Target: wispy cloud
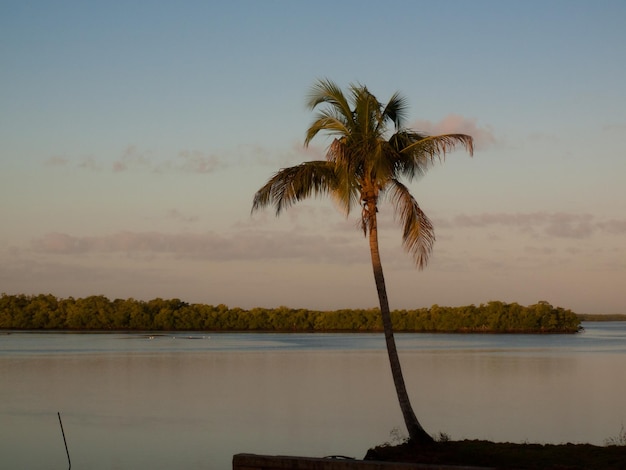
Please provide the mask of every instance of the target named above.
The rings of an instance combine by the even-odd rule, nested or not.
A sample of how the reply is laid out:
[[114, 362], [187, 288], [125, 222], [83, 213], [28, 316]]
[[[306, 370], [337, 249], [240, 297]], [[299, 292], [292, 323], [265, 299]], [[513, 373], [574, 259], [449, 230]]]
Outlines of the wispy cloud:
[[92, 171], [99, 171], [103, 168], [102, 167], [96, 160], [93, 156], [87, 156], [89, 157], [85, 157], [81, 158], [77, 165], [78, 168], [84, 169]]
[[173, 234], [154, 232], [122, 232], [99, 236], [75, 236], [64, 233], [49, 233], [32, 241], [31, 248], [38, 253], [59, 255], [120, 254], [128, 256], [145, 254], [168, 255], [178, 258], [220, 261], [276, 259], [302, 259], [331, 262], [350, 263], [362, 261], [364, 253], [354, 243], [356, 237], [333, 234], [328, 236], [308, 235], [301, 233], [281, 232], [243, 231], [233, 234], [219, 234], [214, 232]]
[[325, 156], [324, 148], [319, 145], [312, 145], [305, 147], [302, 141], [294, 141], [288, 147], [272, 151], [262, 147], [248, 147], [244, 149], [246, 155], [250, 155], [255, 162], [261, 165], [277, 169], [288, 167], [299, 164], [303, 161], [324, 160]]
[[621, 220], [613, 219], [608, 220], [599, 223], [598, 226], [609, 233], [619, 235], [626, 234], [626, 219]]
[[215, 154], [194, 150], [185, 149], [178, 151], [176, 155], [170, 158], [159, 158], [155, 152], [149, 149], [141, 149], [135, 145], [128, 145], [121, 153], [120, 157], [106, 164], [106, 159], [89, 156], [74, 159], [64, 156], [53, 156], [43, 162], [44, 166], [55, 167], [70, 166], [89, 171], [105, 171], [109, 169], [114, 173], [121, 173], [129, 171], [156, 173], [178, 172], [195, 173], [212, 173], [225, 167], [224, 159]]
[[610, 132], [622, 133], [626, 131], [626, 124], [624, 123], [619, 123], [615, 124], [608, 124], [603, 126], [602, 129], [603, 131]]
[[558, 212], [554, 213], [544, 212], [536, 212], [532, 213], [487, 213], [471, 215], [464, 214], [454, 217], [450, 222], [451, 226], [463, 228], [483, 228], [498, 225], [510, 227], [514, 227], [522, 232], [536, 235], [540, 234], [551, 237], [580, 239], [589, 237], [598, 232], [613, 234], [621, 234], [626, 233], [626, 219], [622, 220], [613, 219], [607, 220], [602, 220], [590, 214], [577, 214]]
[[67, 157], [61, 156], [53, 156], [44, 161], [44, 165], [46, 166], [55, 167], [63, 167], [68, 165], [69, 161]]
[[192, 216], [186, 215], [177, 209], [172, 209], [167, 212], [166, 217], [171, 220], [188, 223], [196, 222], [198, 220], [198, 216]]
[[535, 144], [557, 144], [560, 142], [559, 137], [555, 134], [544, 132], [531, 132], [528, 137]]
[[113, 171], [117, 172], [129, 170], [137, 170], [161, 173], [172, 171], [178, 171], [192, 173], [212, 173], [222, 166], [220, 159], [216, 155], [196, 150], [191, 150], [185, 149], [178, 152], [175, 158], [162, 160], [158, 160], [151, 150], [141, 150], [133, 145], [129, 145], [125, 150], [121, 158], [113, 163]]
[[433, 122], [425, 120], [418, 120], [413, 122], [409, 127], [418, 131], [421, 131], [431, 135], [435, 135], [453, 133], [461, 133], [471, 135], [474, 139], [474, 144], [477, 149], [484, 149], [496, 143], [496, 138], [490, 126], [479, 126], [477, 118], [468, 118], [455, 114], [450, 114], [438, 122]]
[[154, 167], [154, 155], [148, 150], [141, 150], [135, 145], [128, 145], [123, 151], [120, 159], [114, 161], [112, 168], [114, 172], [120, 172], [132, 169], [140, 169], [153, 171]]
[[221, 165], [220, 159], [215, 155], [209, 154], [195, 150], [192, 151], [188, 150], [183, 150], [178, 153], [178, 159], [174, 163], [174, 167], [185, 172], [198, 173], [211, 173], [218, 169]]

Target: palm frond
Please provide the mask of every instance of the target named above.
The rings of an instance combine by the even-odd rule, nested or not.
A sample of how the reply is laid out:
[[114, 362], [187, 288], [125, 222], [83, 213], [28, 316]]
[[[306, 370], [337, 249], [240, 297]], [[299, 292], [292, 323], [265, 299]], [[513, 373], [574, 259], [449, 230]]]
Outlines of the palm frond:
[[383, 118], [391, 120], [393, 122], [396, 129], [402, 129], [408, 113], [408, 103], [406, 98], [396, 92], [390, 99], [383, 111]]
[[332, 162], [322, 161], [309, 161], [296, 166], [282, 169], [272, 176], [264, 186], [256, 192], [253, 199], [252, 212], [269, 205], [273, 205], [277, 216], [285, 209], [297, 202], [308, 197], [322, 195], [337, 190], [337, 176], [335, 172], [335, 166]]
[[327, 103], [338, 110], [342, 114], [348, 117], [351, 115], [350, 105], [341, 88], [332, 81], [328, 79], [319, 79], [311, 88], [307, 97], [307, 107], [312, 110], [322, 103]]
[[394, 163], [396, 171], [396, 175], [401, 175], [407, 178], [409, 181], [424, 174], [436, 161], [444, 159], [447, 153], [455, 149], [457, 145], [462, 145], [473, 156], [473, 137], [463, 134], [448, 134], [433, 136], [426, 135], [410, 130], [402, 130], [393, 135], [389, 140], [389, 144], [397, 153], [394, 158]]
[[335, 169], [335, 174], [337, 178], [337, 183], [330, 194], [336, 206], [346, 217], [350, 214], [352, 207], [360, 205], [361, 194], [359, 181], [356, 177], [356, 175], [345, 167], [336, 164]]
[[395, 179], [391, 179], [388, 189], [389, 194], [395, 210], [394, 214], [402, 226], [403, 232], [402, 238], [404, 247], [413, 257], [416, 264], [419, 269], [423, 269], [426, 265], [429, 257], [432, 251], [435, 240], [434, 228], [430, 220], [421, 209], [416, 201], [410, 193], [407, 187]]
[[352, 84], [350, 88], [352, 93], [352, 100], [354, 107], [353, 113], [355, 126], [353, 130], [352, 137], [357, 141], [361, 141], [365, 142], [371, 139], [375, 139], [379, 137], [379, 131], [384, 132], [384, 126], [379, 126], [379, 122], [383, 121], [382, 112], [382, 106], [373, 94], [364, 86]]
[[[424, 154], [430, 157], [445, 157], [445, 154], [453, 150], [458, 144], [463, 145], [470, 155], [473, 156], [473, 138], [465, 134], [445, 134], [441, 135], [422, 137], [400, 151], [406, 154]], [[420, 135], [416, 133], [414, 135]]]
[[335, 82], [327, 78], [321, 78], [316, 81], [310, 89], [307, 98], [307, 105], [310, 110], [322, 103], [327, 102], [332, 104], [335, 103], [342, 105], [349, 105], [342, 90]]
[[327, 160], [334, 162], [336, 166], [336, 171], [345, 177], [351, 179], [362, 177], [365, 171], [365, 157], [368, 151], [350, 141], [348, 136], [344, 136], [339, 139], [335, 139], [328, 148], [326, 155]]
[[331, 135], [338, 135], [342, 136], [350, 133], [349, 125], [345, 117], [339, 113], [333, 108], [321, 110], [317, 115], [315, 119], [308, 129], [305, 138], [304, 146], [307, 147], [312, 139], [321, 131], [326, 131]]

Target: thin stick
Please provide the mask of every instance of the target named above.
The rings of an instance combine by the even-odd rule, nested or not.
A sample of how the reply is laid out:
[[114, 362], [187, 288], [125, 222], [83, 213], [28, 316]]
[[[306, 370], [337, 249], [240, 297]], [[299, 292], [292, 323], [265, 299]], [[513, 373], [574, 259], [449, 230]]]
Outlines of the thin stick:
[[67, 444], [63, 427], [61, 419], [60, 412], [58, 412], [58, 417], [61, 429], [64, 442], [67, 456], [69, 465], [68, 470], [71, 470], [71, 462]]

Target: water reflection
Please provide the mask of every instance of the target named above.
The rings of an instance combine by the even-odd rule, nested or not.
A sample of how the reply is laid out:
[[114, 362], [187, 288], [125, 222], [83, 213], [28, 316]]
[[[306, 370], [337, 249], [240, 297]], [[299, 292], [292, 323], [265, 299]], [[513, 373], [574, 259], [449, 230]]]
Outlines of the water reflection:
[[[230, 468], [232, 453], [245, 452], [314, 455], [346, 454], [361, 457], [368, 447], [388, 440], [391, 429], [402, 425], [381, 335], [215, 335], [194, 339], [173, 335], [72, 335], [47, 333], [0, 335], [0, 453], [7, 468], [41, 469], [65, 468], [67, 464], [56, 412], [61, 412], [74, 468], [109, 469]], [[406, 381], [418, 415], [429, 432], [447, 431], [453, 438], [484, 438], [496, 440], [552, 442], [590, 442], [598, 444], [617, 433], [626, 419], [622, 398], [626, 395], [624, 331], [607, 326], [578, 335], [556, 336], [397, 335]]]

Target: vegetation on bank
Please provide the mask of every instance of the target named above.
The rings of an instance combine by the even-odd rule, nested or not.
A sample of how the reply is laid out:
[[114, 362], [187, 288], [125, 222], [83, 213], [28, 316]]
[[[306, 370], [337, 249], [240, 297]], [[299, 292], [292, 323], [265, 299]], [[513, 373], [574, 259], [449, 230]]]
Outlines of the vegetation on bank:
[[[72, 297], [61, 299], [49, 294], [31, 295], [13, 295], [1, 294], [0, 299], [0, 329], [95, 330], [212, 331], [273, 331], [278, 332], [313, 331], [377, 332], [383, 329], [379, 308], [322, 311], [281, 307], [271, 309], [255, 308], [248, 310], [220, 305], [192, 304], [176, 299], [166, 300], [159, 298], [148, 301], [129, 299], [110, 300], [102, 295], [76, 299]], [[492, 301], [485, 304], [456, 307], [433, 306], [429, 308], [391, 311], [394, 330], [398, 332], [472, 332], [495, 333], [573, 333], [580, 330], [580, 318], [575, 313], [544, 301], [528, 306], [497, 301]]]
[[532, 470], [584, 470], [588, 469], [621, 470], [626, 469], [626, 453], [623, 444], [612, 444], [604, 447], [587, 444], [573, 444], [547, 445], [526, 443], [518, 444], [473, 440], [437, 442], [430, 446], [416, 446], [408, 442], [396, 446], [384, 445], [368, 450], [365, 460], [427, 464], [439, 466], [450, 465], [505, 469]]
[[429, 465], [477, 466], [481, 468], [500, 468], [524, 470], [581, 470], [585, 469], [620, 470], [626, 469], [626, 430], [622, 424], [619, 435], [605, 439], [604, 446], [579, 443], [553, 444], [516, 443], [473, 440], [452, 441], [447, 433], [440, 432], [431, 445], [417, 445], [402, 435], [396, 427], [391, 432], [392, 441], [368, 450], [365, 459], [398, 463], [418, 463], [424, 465]]

